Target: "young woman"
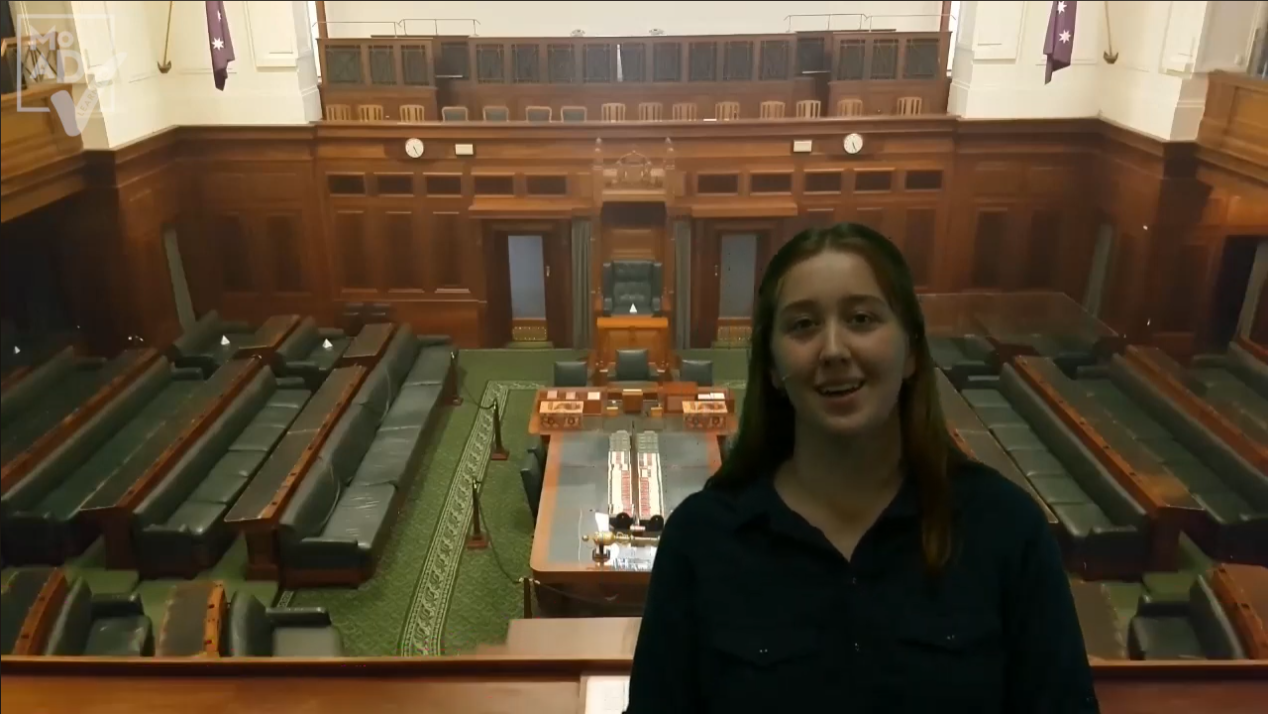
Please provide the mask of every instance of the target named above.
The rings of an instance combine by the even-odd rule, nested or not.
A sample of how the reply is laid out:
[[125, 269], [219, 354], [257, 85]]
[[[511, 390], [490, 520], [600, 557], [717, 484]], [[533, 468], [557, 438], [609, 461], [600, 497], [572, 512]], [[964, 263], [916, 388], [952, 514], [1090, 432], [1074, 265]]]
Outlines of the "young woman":
[[954, 447], [943, 421], [920, 306], [903, 256], [887, 239], [863, 225], [844, 224], [799, 233], [774, 256], [760, 285], [753, 324], [751, 361], [739, 433], [719, 472], [672, 513], [661, 536], [633, 665], [628, 714], [822, 712], [1097, 713], [1090, 669], [1059, 549], [1040, 510], [1028, 494], [991, 469], [968, 459]]

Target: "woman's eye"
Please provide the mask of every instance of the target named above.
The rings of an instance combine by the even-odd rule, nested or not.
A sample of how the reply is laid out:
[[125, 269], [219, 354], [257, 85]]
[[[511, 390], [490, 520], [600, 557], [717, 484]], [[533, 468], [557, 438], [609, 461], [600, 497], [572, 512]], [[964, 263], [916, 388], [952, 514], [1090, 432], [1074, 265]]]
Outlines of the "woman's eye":
[[858, 313], [851, 316], [850, 321], [851, 324], [857, 326], [868, 326], [875, 322], [874, 316], [866, 313]]

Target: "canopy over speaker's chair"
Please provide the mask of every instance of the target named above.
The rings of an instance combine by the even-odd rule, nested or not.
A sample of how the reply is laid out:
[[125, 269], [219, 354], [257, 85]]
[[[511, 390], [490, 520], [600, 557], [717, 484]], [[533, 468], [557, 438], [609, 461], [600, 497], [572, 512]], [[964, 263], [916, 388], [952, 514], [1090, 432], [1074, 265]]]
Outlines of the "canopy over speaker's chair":
[[646, 316], [660, 316], [662, 308], [662, 263], [648, 260], [623, 260], [603, 263], [602, 271], [603, 299], [603, 316], [638, 314]]

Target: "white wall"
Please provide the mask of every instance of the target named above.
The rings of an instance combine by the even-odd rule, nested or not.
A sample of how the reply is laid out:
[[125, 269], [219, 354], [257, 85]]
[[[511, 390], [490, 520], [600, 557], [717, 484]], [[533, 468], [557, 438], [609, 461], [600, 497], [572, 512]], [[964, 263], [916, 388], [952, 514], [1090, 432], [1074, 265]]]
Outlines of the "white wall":
[[[480, 21], [474, 33], [486, 37], [522, 37], [567, 36], [578, 28], [590, 36], [640, 37], [657, 28], [668, 35], [738, 34], [764, 34], [803, 30], [876, 28], [916, 31], [937, 31], [941, 1], [900, 0], [885, 2], [771, 2], [767, 1], [693, 2], [614, 1], [598, 2], [569, 1], [519, 2], [398, 2], [343, 0], [325, 2], [329, 37], [360, 37], [398, 33], [420, 35], [435, 34], [472, 35], [472, 18]], [[795, 15], [812, 15], [817, 17], [788, 18]], [[828, 13], [843, 16], [829, 18]]]
[[[1163, 140], [1195, 140], [1204, 108], [1207, 71], [1242, 67], [1249, 54], [1255, 19], [1266, 3], [1200, 0], [1083, 2], [1079, 4], [1072, 65], [1055, 73], [1050, 84], [1044, 85], [1043, 41], [1051, 5], [1048, 0], [1014, 0], [1002, 2], [965, 2], [961, 14], [949, 107], [951, 112], [970, 118], [1008, 118], [1097, 116]], [[1113, 65], [1103, 59], [1111, 35], [1118, 58]], [[1106, 9], [1111, 19], [1107, 33]]]
[[1042, 51], [1051, 3], [1046, 0], [1005, 0], [997, 2], [962, 2], [948, 111], [970, 118], [1041, 118], [1097, 116], [1100, 87], [1098, 65], [1104, 29], [1101, 12], [1094, 12], [1100, 2], [1084, 3], [1077, 17], [1072, 65], [1054, 75], [1052, 82], [1044, 86], [1045, 57]]
[[[168, 3], [158, 2], [92, 0], [45, 0], [17, 4], [15, 14], [26, 18], [34, 15], [71, 16], [60, 20], [51, 17], [32, 21], [41, 31], [52, 25], [73, 32], [77, 50], [86, 60], [89, 74], [100, 80], [99, 70], [110, 58], [125, 54], [115, 78], [99, 88], [100, 105], [83, 132], [86, 148], [112, 148], [176, 125], [211, 124], [304, 124], [320, 116], [315, 65], [309, 34], [310, 21], [306, 2], [230, 0], [224, 4], [237, 60], [231, 63], [225, 91], [216, 91], [212, 77], [204, 3], [192, 0], [173, 3], [168, 58], [172, 68], [165, 74], [160, 71], [168, 23]], [[77, 88], [77, 99], [86, 87], [81, 81]]]

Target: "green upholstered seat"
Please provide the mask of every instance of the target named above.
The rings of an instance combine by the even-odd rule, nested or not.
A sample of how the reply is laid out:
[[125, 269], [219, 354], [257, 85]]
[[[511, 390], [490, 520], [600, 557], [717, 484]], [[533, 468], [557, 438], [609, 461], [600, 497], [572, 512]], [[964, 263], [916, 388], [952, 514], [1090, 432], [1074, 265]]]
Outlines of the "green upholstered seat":
[[281, 657], [338, 657], [343, 655], [342, 643], [338, 630], [334, 628], [326, 611], [321, 608], [266, 608], [253, 595], [240, 590], [232, 597], [226, 634], [227, 644], [225, 654], [230, 656]]
[[1044, 448], [1044, 444], [1030, 427], [1024, 424], [1010, 424], [991, 428], [991, 431], [1002, 446], [1009, 451], [1025, 449], [1037, 449]]
[[134, 544], [140, 569], [150, 575], [192, 575], [208, 567], [221, 555], [233, 538], [223, 521], [225, 515], [282, 437], [286, 424], [276, 423], [297, 416], [300, 410], [292, 404], [296, 395], [290, 390], [277, 390], [275, 377], [266, 370], [257, 374], [182, 458], [163, 481], [141, 504], [137, 511]]
[[45, 651], [47, 655], [111, 657], [145, 656], [153, 653], [153, 634], [151, 622], [144, 613], [139, 595], [93, 595], [86, 582], [80, 579], [73, 584], [50, 630]]
[[1029, 479], [1034, 488], [1049, 505], [1084, 504], [1091, 503], [1090, 499], [1080, 486], [1067, 474], [1050, 474], [1034, 477]]
[[1010, 406], [983, 407], [976, 409], [978, 417], [986, 427], [993, 429], [999, 427], [1025, 424], [1023, 420]]
[[1114, 526], [1105, 513], [1099, 506], [1091, 502], [1054, 504], [1049, 502], [1054, 512], [1067, 528], [1073, 538], [1085, 538], [1097, 529], [1108, 529]]
[[1128, 650], [1130, 658], [1138, 660], [1211, 659], [1244, 659], [1246, 655], [1238, 634], [1211, 587], [1208, 574], [1202, 574], [1192, 585], [1185, 600], [1153, 600], [1143, 595], [1128, 628]]
[[431, 425], [452, 366], [452, 353], [447, 344], [421, 347], [411, 333], [400, 330], [328, 436], [317, 463], [305, 475], [281, 518], [282, 567], [288, 571], [369, 572], [370, 560], [387, 535], [386, 526], [409, 477], [417, 470], [424, 437]]
[[184, 503], [176, 510], [168, 520], [166, 525], [170, 528], [185, 531], [197, 537], [201, 537], [214, 527], [227, 508], [226, 504], [191, 500]]
[[986, 407], [999, 407], [1008, 406], [1008, 403], [997, 389], [971, 389], [965, 389], [961, 392], [965, 399], [975, 408]]
[[1052, 453], [1044, 447], [1036, 449], [1013, 449], [1010, 454], [1020, 470], [1025, 476], [1031, 479], [1050, 476], [1070, 477], [1065, 469]]

